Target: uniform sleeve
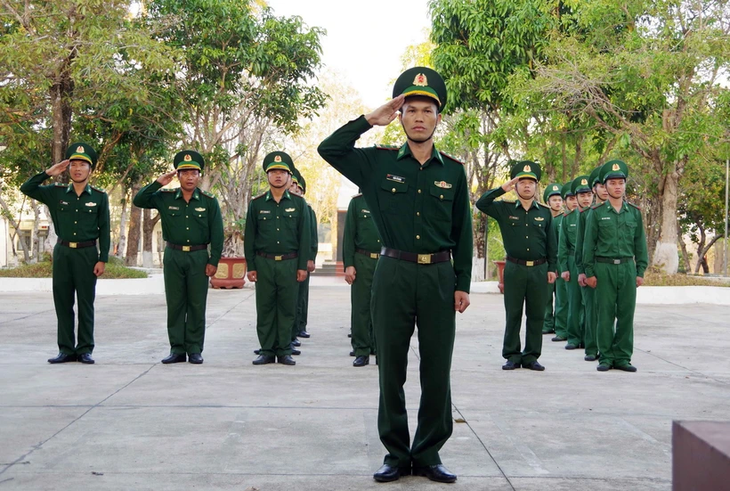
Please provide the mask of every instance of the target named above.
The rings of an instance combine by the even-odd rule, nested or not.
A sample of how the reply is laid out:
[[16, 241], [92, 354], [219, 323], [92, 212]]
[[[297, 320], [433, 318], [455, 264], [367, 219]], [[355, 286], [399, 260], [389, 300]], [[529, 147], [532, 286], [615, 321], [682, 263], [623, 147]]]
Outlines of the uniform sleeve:
[[562, 228], [558, 234], [558, 250], [557, 255], [559, 267], [559, 271], [569, 271], [568, 264], [568, 245], [566, 229], [566, 221], [567, 216], [562, 219], [559, 225]]
[[98, 220], [99, 232], [99, 261], [107, 263], [109, 259], [110, 242], [110, 222], [109, 199], [108, 194], [103, 193], [102, 202], [100, 207]]
[[310, 244], [312, 253], [310, 259], [315, 262], [318, 252], [318, 240], [319, 240], [317, 228], [317, 221], [316, 214], [313, 209], [309, 207], [311, 218], [311, 224], [310, 228], [311, 234], [311, 239]]
[[455, 275], [455, 290], [469, 293], [471, 280], [473, 248], [472, 217], [465, 172], [461, 175], [454, 202], [454, 210], [452, 222], [452, 235], [456, 244], [452, 251], [453, 255], [453, 264]]
[[298, 270], [307, 270], [307, 262], [309, 258], [311, 250], [311, 216], [309, 213], [307, 203], [303, 201], [302, 205], [302, 209], [299, 215], [299, 222], [298, 231], [299, 235], [298, 239], [299, 243], [298, 256]]
[[209, 215], [209, 228], [211, 248], [210, 249], [210, 257], [207, 263], [217, 267], [221, 257], [222, 253], [224, 239], [223, 222], [220, 207], [217, 199], [213, 198], [212, 203], [213, 213]]
[[256, 272], [255, 253], [255, 248], [254, 248], [257, 229], [256, 217], [254, 210], [254, 201], [252, 200], [249, 205], [246, 217], [244, 232], [244, 254], [247, 265], [247, 270], [250, 272]]
[[647, 242], [641, 212], [637, 209], [636, 211], [638, 224], [634, 240], [634, 244], [635, 258], [638, 277], [644, 277], [645, 271], [648, 266], [648, 259]]
[[134, 205], [140, 208], [154, 208], [159, 209], [159, 197], [160, 193], [157, 192], [163, 187], [159, 182], [155, 180], [150, 184], [142, 188], [136, 195], [133, 200]]
[[354, 266], [355, 242], [356, 227], [355, 220], [355, 201], [354, 199], [350, 201], [347, 212], [346, 217], [343, 236], [343, 244], [342, 248], [343, 252], [343, 264], [345, 268], [352, 266]]
[[20, 187], [20, 191], [31, 198], [41, 202], [47, 205], [52, 201], [52, 192], [53, 185], [40, 186], [44, 181], [50, 177], [44, 170], [43, 172], [39, 173], [32, 177]]
[[586, 219], [586, 228], [584, 236], [583, 251], [583, 262], [585, 273], [588, 278], [595, 276], [594, 263], [595, 265], [595, 250], [597, 242], [598, 230], [596, 216], [597, 218], [597, 213], [591, 213]]
[[318, 145], [318, 152], [322, 158], [352, 182], [362, 188], [366, 176], [369, 176], [372, 168], [372, 163], [366, 150], [355, 148], [355, 143], [363, 133], [372, 128], [363, 115], [337, 130]]
[[549, 219], [550, 223], [547, 236], [547, 247], [546, 247], [549, 271], [557, 272], [557, 256], [558, 252], [557, 237], [556, 228], [551, 213]]
[[575, 253], [575, 258], [576, 268], [579, 274], [585, 274], [585, 269], [583, 263], [583, 256], [582, 249], [584, 241], [585, 223], [587, 215], [591, 212], [590, 208], [579, 214], [579, 218], [577, 226], [576, 242]]
[[477, 201], [476, 206], [482, 212], [496, 219], [500, 219], [498, 207], [494, 205], [495, 199], [507, 193], [500, 187], [498, 187], [484, 193], [481, 198]]

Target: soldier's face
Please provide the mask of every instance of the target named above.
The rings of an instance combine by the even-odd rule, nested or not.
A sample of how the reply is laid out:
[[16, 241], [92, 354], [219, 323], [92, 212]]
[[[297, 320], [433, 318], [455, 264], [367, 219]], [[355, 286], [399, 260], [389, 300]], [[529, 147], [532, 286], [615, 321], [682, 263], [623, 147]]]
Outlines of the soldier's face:
[[537, 182], [532, 179], [528, 178], [524, 178], [517, 181], [516, 188], [517, 194], [523, 199], [528, 200], [534, 198], [537, 186]]
[[557, 195], [553, 195], [548, 198], [548, 203], [550, 207], [553, 211], [557, 212], [561, 211], [563, 204], [563, 200], [561, 196]]
[[596, 183], [594, 187], [594, 191], [596, 195], [601, 201], [605, 202], [608, 198], [608, 194], [605, 185], [601, 183]]
[[612, 198], [619, 199], [623, 197], [625, 193], [626, 181], [622, 178], [616, 178], [612, 179], [608, 179], [605, 183], [608, 195]]
[[301, 196], [301, 192], [299, 186], [293, 181], [292, 180], [289, 186], [289, 191], [294, 194], [300, 196]]
[[577, 199], [579, 204], [581, 208], [585, 208], [589, 206], [591, 204], [593, 195], [592, 192], [581, 192], [583, 193], [578, 193]]
[[89, 163], [83, 160], [72, 160], [69, 165], [68, 169], [69, 175], [72, 181], [78, 183], [82, 183], [86, 181], [89, 177], [91, 172], [91, 167]]
[[199, 170], [195, 169], [184, 169], [177, 172], [178, 179], [180, 183], [181, 188], [185, 191], [193, 191], [198, 185], [200, 178], [200, 174]]
[[578, 202], [576, 197], [574, 196], [567, 196], [565, 200], [565, 204], [568, 211], [572, 211], [573, 210], [578, 206]]
[[289, 187], [289, 182], [290, 174], [286, 170], [280, 169], [275, 169], [268, 171], [267, 176], [269, 184], [272, 188], [280, 189]]
[[441, 119], [436, 103], [431, 99], [427, 97], [408, 97], [401, 108], [400, 121], [408, 139], [418, 143], [426, 142], [432, 138], [436, 128]]

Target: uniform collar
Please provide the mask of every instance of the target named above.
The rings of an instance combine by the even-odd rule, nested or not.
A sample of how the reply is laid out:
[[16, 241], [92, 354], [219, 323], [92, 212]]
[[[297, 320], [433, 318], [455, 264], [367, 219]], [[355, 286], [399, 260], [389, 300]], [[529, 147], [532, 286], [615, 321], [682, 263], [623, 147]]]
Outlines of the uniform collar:
[[[86, 193], [90, 195], [92, 194], [91, 186], [87, 182], [87, 184], [81, 194]], [[68, 184], [66, 191], [66, 193], [74, 192], [73, 182], [72, 182]]]
[[[530, 209], [535, 208], [539, 208], [539, 206], [536, 200], [534, 199], [533, 199], [531, 204]], [[521, 201], [520, 203], [519, 199], [515, 201], [515, 208], [521, 208], [522, 206]]]
[[[192, 199], [199, 200], [200, 200], [199, 191], [198, 187], [193, 191], [192, 198]], [[175, 195], [175, 199], [179, 199], [182, 198], [182, 188], [178, 188], [178, 189]]]
[[[291, 199], [290, 194], [288, 190], [285, 190], [284, 195], [283, 193], [282, 199]], [[266, 195], [265, 200], [268, 201], [272, 199], [271, 192], [269, 189], [266, 193]]]
[[[400, 147], [396, 160], [400, 160], [408, 156], [412, 156], [411, 150], [407, 142]], [[431, 159], [422, 165], [424, 166], [428, 165], [434, 158], [438, 160], [444, 166], [444, 162], [440, 153], [437, 150], [434, 144], [433, 146]]]
[[619, 214], [628, 211], [627, 202], [624, 200], [622, 200], [622, 204], [621, 209], [618, 213], [611, 204], [609, 200], [606, 200], [603, 204], [603, 205], [608, 207], [608, 208], [611, 212]]

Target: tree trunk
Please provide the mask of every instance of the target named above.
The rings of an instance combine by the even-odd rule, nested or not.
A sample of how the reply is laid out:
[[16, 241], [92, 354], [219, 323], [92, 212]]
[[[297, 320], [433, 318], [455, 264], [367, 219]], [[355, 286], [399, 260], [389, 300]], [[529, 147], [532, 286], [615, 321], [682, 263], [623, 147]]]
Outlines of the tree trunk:
[[32, 253], [31, 263], [37, 263], [42, 257], [42, 252], [41, 242], [39, 239], [40, 217], [40, 204], [35, 200], [31, 200], [31, 204], [34, 214], [34, 221], [31, 236], [31, 247]]
[[[16, 222], [12, 217], [14, 216], [10, 208], [4, 200], [0, 194], [0, 204], [8, 221], [15, 231], [15, 235], [20, 236], [20, 221]], [[30, 255], [22, 238], [19, 242], [24, 255], [24, 262], [28, 263], [30, 259]], [[13, 239], [12, 235], [10, 239]], [[10, 241], [14, 244], [12, 240]]]
[[664, 181], [663, 192], [661, 196], [662, 209], [661, 220], [661, 227], [659, 236], [654, 253], [652, 264], [658, 267], [667, 274], [675, 274], [678, 269], [678, 264], [679, 260], [677, 248], [678, 233], [677, 218], [678, 181], [679, 177], [676, 171], [676, 163], [671, 166], [671, 171], [665, 176]]
[[152, 217], [151, 214], [152, 209], [143, 209], [143, 267], [148, 268], [153, 268], [152, 251], [152, 247], [154, 232], [154, 228], [160, 217], [159, 213]]
[[[73, 92], [73, 82], [68, 71], [72, 59], [68, 59], [64, 64], [50, 89], [50, 95], [52, 111], [53, 131], [52, 154], [53, 164], [58, 163], [64, 159], [66, 149], [69, 144], [69, 140], [72, 111], [70, 103]], [[60, 182], [68, 182], [68, 173], [63, 173], [55, 179]]]
[[681, 253], [681, 257], [685, 272], [691, 272], [691, 266], [689, 254], [686, 247], [684, 240], [680, 237], [678, 241]]
[[[706, 256], [709, 250], [723, 237], [719, 235], [715, 235], [707, 244], [703, 244], [702, 247], [698, 247], [698, 261], [696, 271], [696, 274], [701, 266], [705, 275], [710, 273], [709, 265], [707, 261]], [[703, 234], [703, 243], [704, 241], [704, 232]]]
[[[142, 209], [132, 205], [130, 212], [127, 249], [125, 259], [125, 265], [130, 266], [138, 266], [138, 254], [140, 241]], [[139, 180], [132, 185], [131, 195], [134, 197], [141, 187]]]
[[706, 236], [704, 228], [698, 226], [700, 233], [700, 237], [698, 245], [698, 256], [697, 261], [694, 272], [696, 274], [698, 274], [703, 262], [703, 258], [705, 249]]
[[122, 201], [122, 205], [120, 222], [119, 235], [119, 241], [116, 248], [114, 255], [121, 258], [124, 256], [124, 252], [127, 244], [127, 232], [128, 210], [128, 199], [127, 195], [124, 195]]

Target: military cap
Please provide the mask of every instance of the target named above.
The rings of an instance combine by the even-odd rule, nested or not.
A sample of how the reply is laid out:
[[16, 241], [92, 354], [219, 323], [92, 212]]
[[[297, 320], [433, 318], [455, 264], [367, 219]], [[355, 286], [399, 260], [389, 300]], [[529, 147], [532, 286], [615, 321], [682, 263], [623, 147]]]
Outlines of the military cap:
[[599, 166], [592, 170], [592, 171], [589, 176], [589, 185], [592, 189], [595, 185], [595, 184], [599, 183], [599, 175], [601, 167], [602, 166]]
[[599, 175], [599, 181], [604, 184], [606, 180], [614, 178], [620, 178], [627, 179], [629, 174], [628, 167], [623, 161], [619, 160], [611, 160], [613, 161], [606, 162], [601, 168]]
[[561, 196], [561, 190], [562, 186], [558, 183], [551, 183], [545, 188], [543, 195], [543, 202], [547, 204], [551, 196], [556, 195]]
[[574, 196], [574, 194], [571, 188], [572, 188], [572, 182], [574, 181], [568, 181], [568, 182], [564, 184], [561, 190], [561, 195], [564, 199], [569, 196]]
[[299, 185], [300, 180], [301, 176], [300, 172], [295, 168], [293, 169], [292, 170], [292, 182], [293, 182]]
[[306, 194], [306, 181], [304, 177], [300, 174], [300, 178], [298, 184], [302, 189], [302, 194]]
[[82, 160], [88, 162], [93, 170], [95, 166], [98, 158], [94, 149], [88, 144], [81, 142], [73, 143], [68, 147], [65, 155], [65, 159], [70, 160]]
[[272, 170], [279, 169], [288, 171], [291, 175], [293, 173], [294, 165], [292, 159], [286, 152], [276, 151], [268, 154], [264, 157], [263, 164], [263, 168], [265, 172]]
[[524, 160], [526, 161], [520, 161], [513, 164], [510, 175], [511, 179], [518, 178], [529, 178], [539, 182], [541, 175], [541, 166], [536, 162]]
[[403, 95], [407, 96], [422, 96], [434, 99], [440, 109], [445, 106], [447, 99], [447, 93], [446, 86], [443, 79], [438, 72], [430, 68], [424, 67], [414, 67], [407, 70], [400, 75], [396, 81], [393, 88], [393, 98]]
[[571, 186], [572, 195], [576, 195], [580, 193], [592, 192], [592, 189], [589, 184], [589, 175], [582, 175], [577, 177], [572, 181]]
[[184, 150], [176, 154], [174, 158], [174, 166], [176, 170], [198, 170], [202, 173], [205, 163], [203, 157], [198, 152], [191, 150]]

